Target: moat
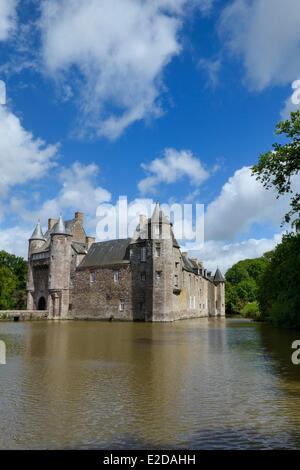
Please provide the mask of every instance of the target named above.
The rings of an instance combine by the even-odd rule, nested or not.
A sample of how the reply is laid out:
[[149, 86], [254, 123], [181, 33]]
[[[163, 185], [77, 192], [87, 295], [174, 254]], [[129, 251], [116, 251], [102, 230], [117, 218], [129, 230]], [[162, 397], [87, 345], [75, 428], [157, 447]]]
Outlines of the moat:
[[5, 341], [7, 346], [7, 365], [0, 367], [0, 448], [11, 449], [137, 448], [257, 449], [300, 448], [300, 367], [291, 364], [291, 342], [300, 338], [300, 332], [276, 330], [268, 326], [234, 319], [203, 319], [163, 324], [102, 322], [48, 322], [0, 323], [0, 339]]

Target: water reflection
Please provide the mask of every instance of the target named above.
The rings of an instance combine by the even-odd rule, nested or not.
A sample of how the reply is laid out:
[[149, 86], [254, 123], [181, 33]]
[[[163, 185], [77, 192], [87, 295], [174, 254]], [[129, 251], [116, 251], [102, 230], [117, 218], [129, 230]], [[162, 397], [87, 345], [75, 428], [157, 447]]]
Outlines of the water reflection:
[[235, 448], [300, 448], [300, 418], [299, 369], [290, 366], [290, 336], [280, 331], [243, 321], [202, 319], [171, 324], [115, 323], [91, 322], [0, 324], [0, 338], [8, 343], [8, 365], [0, 368], [0, 448], [117, 448], [142, 447]]

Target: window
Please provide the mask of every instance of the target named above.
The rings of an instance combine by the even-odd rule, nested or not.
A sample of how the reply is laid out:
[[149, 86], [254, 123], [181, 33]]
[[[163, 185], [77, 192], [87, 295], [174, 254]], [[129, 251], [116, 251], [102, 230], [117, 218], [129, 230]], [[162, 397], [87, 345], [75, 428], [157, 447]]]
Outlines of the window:
[[146, 247], [142, 247], [141, 250], [141, 262], [146, 262]]
[[120, 277], [120, 272], [118, 271], [114, 271], [114, 283], [119, 283]]
[[161, 230], [160, 232], [160, 227], [159, 225], [155, 225], [154, 230], [155, 236], [160, 236]]
[[146, 279], [146, 272], [141, 272], [141, 281], [145, 281]]
[[160, 257], [161, 253], [161, 248], [160, 244], [156, 244], [155, 247], [155, 255], [156, 257]]
[[90, 283], [94, 283], [96, 280], [96, 273], [97, 272], [93, 271], [91, 272], [90, 273]]
[[156, 271], [155, 278], [156, 276], [156, 280], [160, 280], [162, 275], [161, 271]]
[[124, 311], [125, 307], [125, 302], [121, 300], [120, 299], [119, 307], [119, 311]]
[[178, 287], [178, 275], [175, 275], [174, 278], [174, 283], [175, 287]]
[[178, 269], [179, 263], [180, 262], [175, 262], [175, 268]]

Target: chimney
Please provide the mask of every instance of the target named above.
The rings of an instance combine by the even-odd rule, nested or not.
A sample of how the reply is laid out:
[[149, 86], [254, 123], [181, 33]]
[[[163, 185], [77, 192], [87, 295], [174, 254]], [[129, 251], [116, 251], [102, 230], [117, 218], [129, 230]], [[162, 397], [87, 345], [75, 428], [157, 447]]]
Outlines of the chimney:
[[81, 221], [83, 224], [84, 218], [84, 213], [82, 212], [75, 212], [75, 219]]
[[94, 242], [95, 244], [95, 237], [87, 236], [86, 235], [86, 241], [87, 249], [88, 251]]
[[58, 221], [58, 219], [50, 218], [48, 220], [48, 230], [51, 230]]
[[147, 216], [145, 215], [141, 215], [143, 214], [139, 215], [139, 223], [141, 227], [146, 224], [147, 224], [148, 220]]

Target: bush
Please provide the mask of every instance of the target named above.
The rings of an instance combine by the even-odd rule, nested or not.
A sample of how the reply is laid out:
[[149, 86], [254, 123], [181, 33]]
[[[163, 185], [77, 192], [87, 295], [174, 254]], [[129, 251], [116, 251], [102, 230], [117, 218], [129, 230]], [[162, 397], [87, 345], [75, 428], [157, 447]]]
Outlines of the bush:
[[256, 301], [254, 301], [249, 303], [244, 306], [241, 312], [241, 315], [246, 318], [250, 318], [257, 321], [261, 320], [262, 318], [258, 302]]

